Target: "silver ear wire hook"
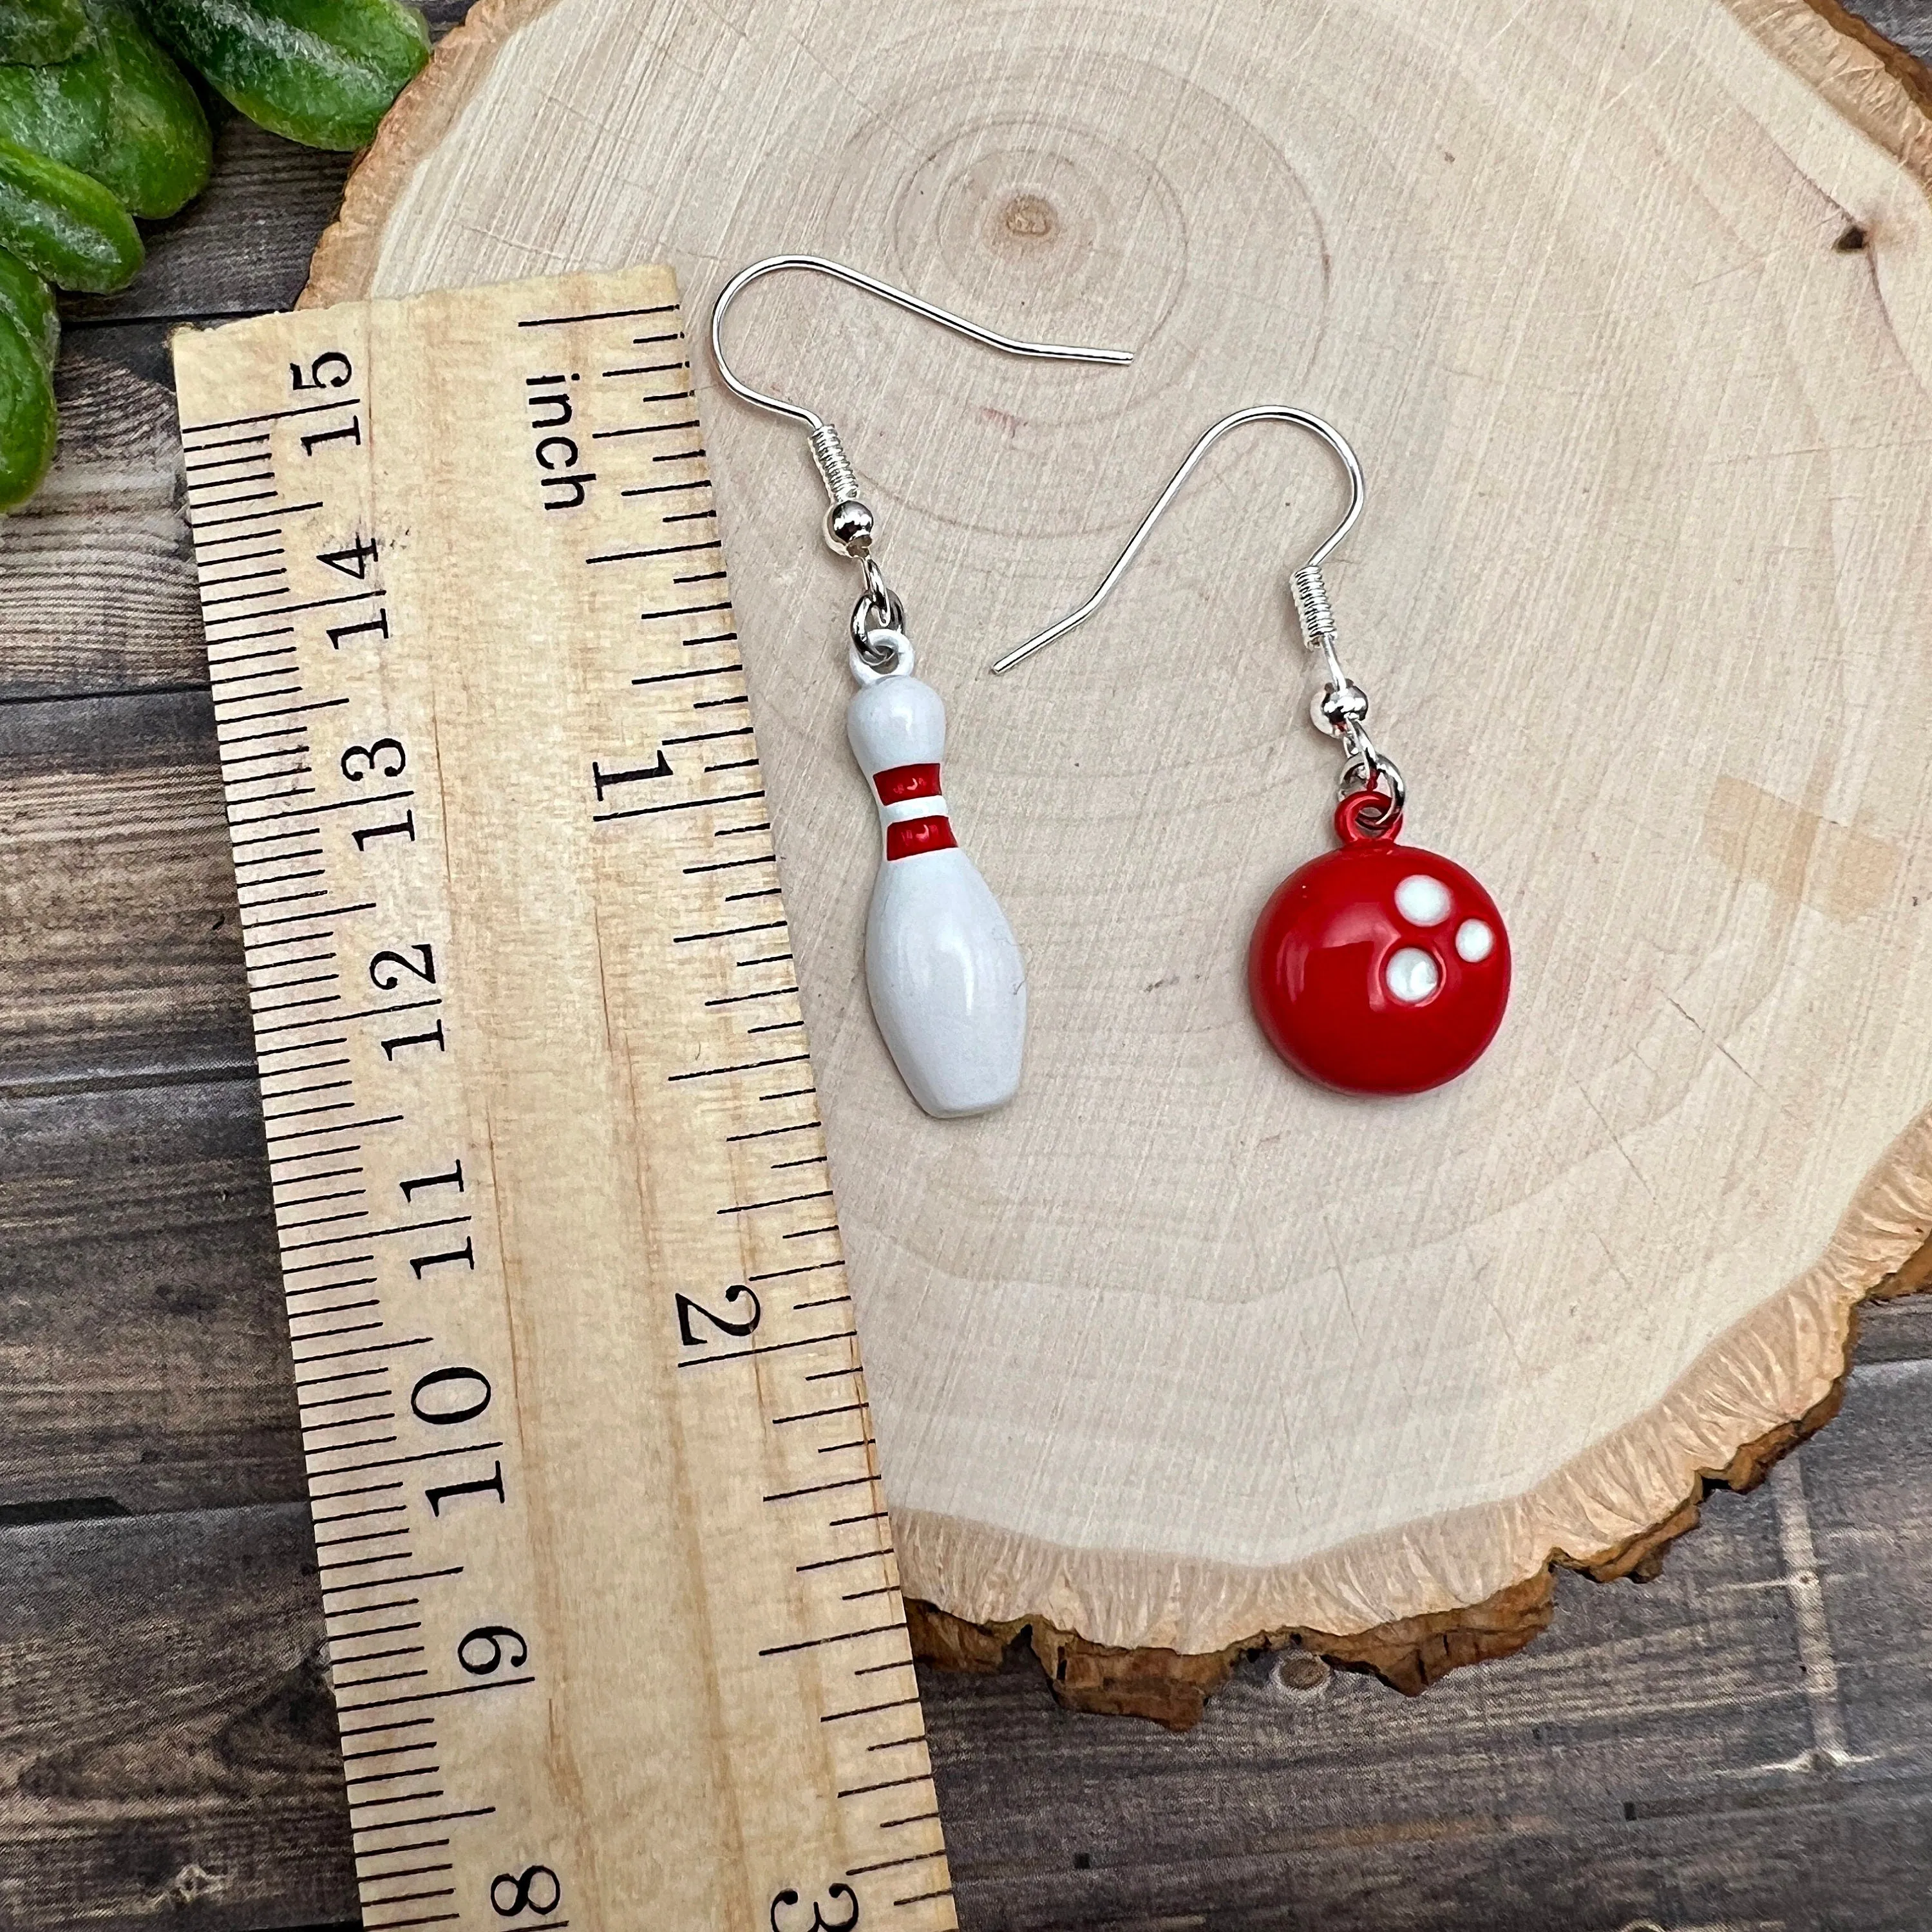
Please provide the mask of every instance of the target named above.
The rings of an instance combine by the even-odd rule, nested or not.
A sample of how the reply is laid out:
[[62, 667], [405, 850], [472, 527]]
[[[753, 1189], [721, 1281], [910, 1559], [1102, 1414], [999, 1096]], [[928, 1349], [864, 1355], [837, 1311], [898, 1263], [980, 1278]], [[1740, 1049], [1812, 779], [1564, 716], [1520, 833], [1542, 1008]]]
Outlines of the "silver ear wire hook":
[[823, 530], [831, 549], [859, 562], [866, 575], [866, 590], [853, 613], [854, 646], [872, 670], [886, 670], [898, 660], [898, 646], [875, 644], [874, 633], [900, 635], [904, 620], [902, 607], [871, 554], [874, 533], [874, 514], [860, 498], [857, 479], [836, 428], [814, 411], [749, 386], [732, 370], [722, 346], [722, 328], [727, 310], [742, 290], [766, 275], [789, 270], [816, 272], [856, 288], [966, 338], [1010, 356], [1052, 361], [1124, 366], [1134, 359], [1131, 351], [1027, 341], [982, 327], [939, 306], [834, 260], [808, 254], [778, 255], [754, 262], [734, 275], [717, 297], [710, 317], [710, 344], [713, 360], [724, 384], [742, 400], [806, 428], [814, 460], [830, 500]]
[[1155, 526], [1216, 442], [1235, 428], [1258, 421], [1282, 421], [1308, 430], [1326, 442], [1340, 458], [1349, 478], [1352, 491], [1349, 506], [1339, 524], [1290, 580], [1306, 642], [1314, 646], [1322, 637], [1333, 638], [1334, 627], [1319, 566], [1353, 527], [1365, 505], [1365, 482], [1358, 460], [1346, 439], [1328, 422], [1310, 412], [1284, 405], [1258, 405], [1240, 410], [1220, 419], [1202, 434], [1170, 479], [1092, 596], [1083, 604], [999, 658], [990, 669], [1001, 674], [1084, 623], [1105, 603], [1144, 547]]
[[1322, 568], [1322, 563], [1352, 530], [1365, 507], [1366, 486], [1360, 463], [1347, 440], [1324, 418], [1289, 405], [1266, 404], [1246, 407], [1222, 417], [1202, 434], [1171, 478], [1094, 593], [1080, 606], [998, 658], [989, 668], [1002, 674], [1083, 624], [1101, 608], [1143, 548], [1153, 530], [1213, 446], [1228, 431], [1258, 421], [1283, 422], [1306, 430], [1324, 441], [1339, 458], [1349, 479], [1351, 500], [1341, 520], [1289, 578], [1304, 644], [1322, 653], [1328, 681], [1310, 710], [1317, 728], [1342, 740], [1346, 759], [1339, 788], [1343, 794], [1380, 784], [1389, 799], [1382, 822], [1400, 814], [1406, 796], [1401, 775], [1392, 762], [1376, 751], [1364, 728], [1368, 708], [1366, 694], [1346, 675], [1336, 652], [1334, 623]]

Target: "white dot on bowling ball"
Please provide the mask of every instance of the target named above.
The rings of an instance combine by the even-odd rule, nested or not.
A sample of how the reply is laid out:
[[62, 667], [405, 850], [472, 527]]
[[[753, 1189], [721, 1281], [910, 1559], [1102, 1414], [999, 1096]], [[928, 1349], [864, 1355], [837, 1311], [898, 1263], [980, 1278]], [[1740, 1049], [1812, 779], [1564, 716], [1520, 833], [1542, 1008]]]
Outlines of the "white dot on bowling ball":
[[1442, 976], [1436, 961], [1430, 953], [1416, 946], [1400, 949], [1389, 958], [1384, 970], [1384, 982], [1391, 996], [1406, 1004], [1418, 1004], [1430, 997], [1439, 987]]
[[1458, 928], [1455, 938], [1455, 948], [1460, 957], [1466, 962], [1475, 963], [1487, 958], [1493, 950], [1496, 938], [1491, 928], [1481, 920], [1471, 919], [1465, 920]]
[[1394, 895], [1396, 908], [1406, 920], [1415, 925], [1426, 927], [1436, 925], [1448, 916], [1451, 908], [1450, 892], [1440, 880], [1428, 874], [1415, 874], [1406, 876], [1396, 886]]

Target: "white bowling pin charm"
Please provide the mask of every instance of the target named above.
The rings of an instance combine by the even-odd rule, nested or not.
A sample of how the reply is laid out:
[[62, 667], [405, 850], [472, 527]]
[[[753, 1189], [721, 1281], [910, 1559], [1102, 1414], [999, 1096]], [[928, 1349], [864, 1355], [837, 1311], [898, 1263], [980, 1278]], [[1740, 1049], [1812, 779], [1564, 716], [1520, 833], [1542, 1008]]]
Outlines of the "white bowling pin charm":
[[991, 330], [844, 265], [813, 255], [766, 256], [738, 272], [717, 296], [711, 314], [710, 346], [720, 380], [746, 404], [804, 428], [828, 502], [822, 529], [829, 548], [860, 567], [866, 586], [852, 613], [850, 665], [861, 688], [848, 708], [848, 740], [877, 800], [884, 849], [868, 915], [867, 982], [878, 1024], [904, 1082], [920, 1106], [936, 1118], [971, 1116], [1001, 1106], [1016, 1092], [1023, 1054], [1026, 1000], [1023, 964], [1010, 926], [982, 878], [955, 842], [939, 780], [945, 725], [943, 701], [910, 674], [914, 655], [904, 634], [904, 609], [874, 556], [875, 524], [836, 428], [812, 410], [753, 388], [733, 372], [722, 348], [723, 319], [732, 301], [755, 280], [782, 271], [821, 274], [1010, 356], [1116, 365], [1132, 362], [1131, 352], [1022, 341]]
[[884, 848], [869, 908], [866, 956], [868, 989], [878, 1024], [908, 1088], [926, 1113], [942, 1118], [977, 1114], [1003, 1106], [1016, 1091], [1022, 1067], [1026, 1011], [1025, 971], [1012, 931], [990, 889], [955, 839], [940, 784], [946, 711], [938, 693], [912, 675], [913, 647], [895, 633], [878, 632], [874, 641], [896, 646], [893, 668], [883, 674], [854, 652], [850, 662], [861, 686], [848, 707], [848, 736], [855, 758], [873, 788]]

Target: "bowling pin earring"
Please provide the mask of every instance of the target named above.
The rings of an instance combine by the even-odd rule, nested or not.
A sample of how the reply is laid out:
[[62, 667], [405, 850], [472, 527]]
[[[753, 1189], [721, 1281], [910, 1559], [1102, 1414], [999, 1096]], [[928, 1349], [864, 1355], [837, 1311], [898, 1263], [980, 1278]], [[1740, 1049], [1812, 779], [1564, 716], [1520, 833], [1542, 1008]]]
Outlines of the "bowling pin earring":
[[1334, 821], [1340, 847], [1301, 866], [1270, 896], [1253, 930], [1246, 962], [1250, 1000], [1262, 1033], [1283, 1060], [1310, 1079], [1342, 1090], [1374, 1095], [1412, 1094], [1462, 1074], [1484, 1052], [1499, 1026], [1509, 994], [1511, 956], [1504, 923], [1488, 891], [1465, 868], [1442, 856], [1398, 844], [1407, 795], [1401, 772], [1369, 737], [1367, 694], [1344, 673], [1321, 565], [1357, 523], [1366, 497], [1361, 467], [1346, 438], [1320, 417], [1283, 405], [1242, 409], [1214, 423], [1198, 440], [1093, 596], [1083, 605], [999, 658], [991, 668], [1004, 672], [1086, 621], [1108, 597], [1208, 449], [1228, 430], [1256, 421], [1282, 421], [1313, 433], [1338, 456], [1348, 477], [1352, 500], [1340, 523], [1289, 580], [1304, 646], [1320, 655], [1325, 680], [1310, 708], [1315, 727], [1340, 743], [1342, 757]]
[[1023, 342], [984, 329], [897, 288], [826, 259], [796, 254], [763, 259], [740, 272], [718, 295], [711, 318], [711, 349], [721, 380], [741, 400], [803, 427], [830, 502], [822, 528], [829, 547], [859, 566], [865, 582], [851, 616], [847, 662], [858, 687], [846, 714], [848, 743], [874, 795], [882, 851], [868, 915], [865, 955], [868, 992], [879, 1030], [908, 1088], [925, 1112], [939, 1118], [970, 1116], [998, 1108], [1013, 1096], [1021, 1076], [1027, 988], [1021, 953], [1004, 914], [976, 868], [957, 844], [940, 781], [946, 712], [938, 693], [913, 675], [916, 656], [906, 632], [904, 608], [874, 557], [874, 524], [836, 428], [812, 411], [750, 388], [733, 374], [721, 346], [722, 323], [730, 302], [755, 279], [784, 270], [824, 274], [975, 341], [1012, 356], [1118, 364], [1132, 361], [1130, 352]]

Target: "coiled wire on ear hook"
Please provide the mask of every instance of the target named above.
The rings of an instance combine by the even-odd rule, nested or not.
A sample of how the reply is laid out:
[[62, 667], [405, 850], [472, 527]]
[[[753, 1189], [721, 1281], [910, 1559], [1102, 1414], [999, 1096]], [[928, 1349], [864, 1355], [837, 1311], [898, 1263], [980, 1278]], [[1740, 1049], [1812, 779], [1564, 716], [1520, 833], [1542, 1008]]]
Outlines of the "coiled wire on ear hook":
[[1317, 728], [1341, 741], [1345, 760], [1337, 790], [1344, 796], [1362, 789], [1382, 790], [1388, 802], [1375, 824], [1386, 825], [1400, 814], [1406, 792], [1399, 769], [1375, 748], [1366, 730], [1367, 695], [1346, 674], [1336, 648], [1336, 627], [1321, 566], [1354, 526], [1365, 506], [1366, 486], [1360, 463], [1346, 438], [1322, 418], [1290, 405], [1268, 404], [1246, 406], [1216, 421], [1202, 434], [1172, 476], [1095, 591], [1083, 604], [995, 660], [989, 668], [1003, 674], [1085, 622], [1106, 601], [1144, 546], [1154, 528], [1216, 442], [1232, 430], [1257, 422], [1283, 422], [1314, 434], [1332, 450], [1346, 470], [1352, 494], [1341, 520], [1290, 577], [1290, 590], [1304, 646], [1322, 652], [1328, 680], [1310, 710]]
[[916, 296], [831, 260], [806, 254], [764, 257], [737, 272], [722, 290], [712, 307], [710, 329], [712, 355], [721, 380], [734, 394], [758, 409], [797, 423], [807, 430], [811, 452], [829, 500], [823, 530], [829, 547], [862, 565], [866, 586], [853, 614], [854, 646], [872, 670], [890, 670], [897, 659], [897, 646], [882, 640], [901, 633], [904, 610], [871, 555], [875, 534], [874, 513], [860, 499], [857, 478], [836, 427], [812, 410], [752, 387], [734, 373], [723, 351], [721, 331], [730, 303], [751, 284], [769, 274], [794, 270], [824, 274], [1003, 354], [1034, 359], [1117, 365], [1132, 363], [1132, 352], [1028, 341], [984, 328]]

